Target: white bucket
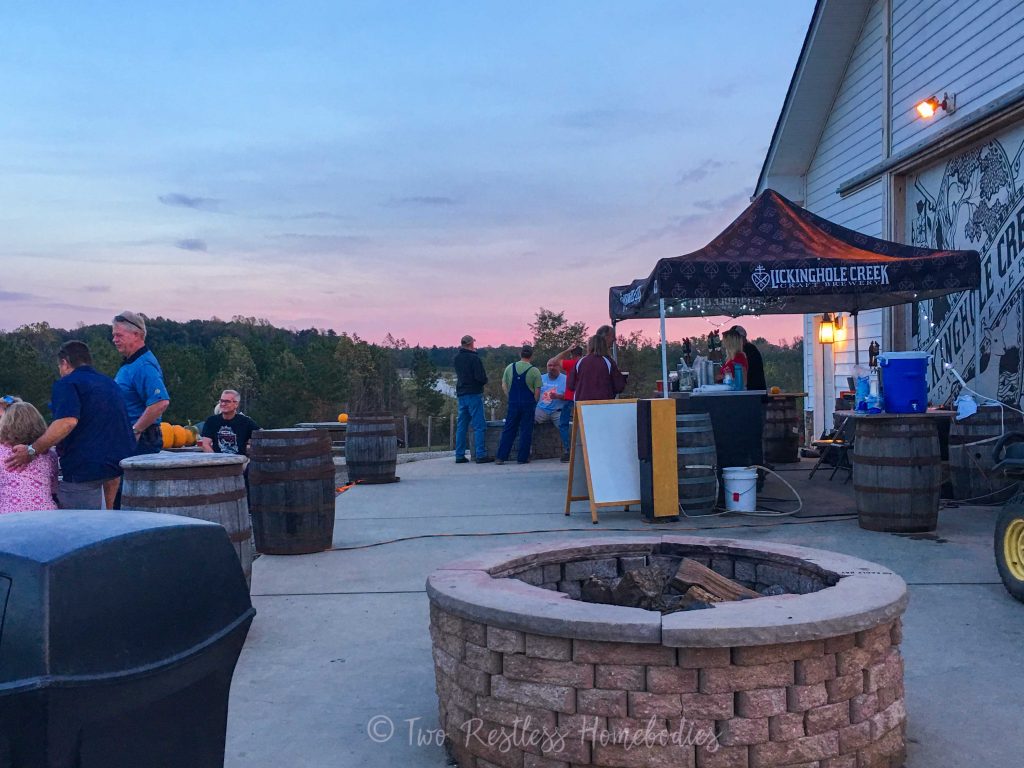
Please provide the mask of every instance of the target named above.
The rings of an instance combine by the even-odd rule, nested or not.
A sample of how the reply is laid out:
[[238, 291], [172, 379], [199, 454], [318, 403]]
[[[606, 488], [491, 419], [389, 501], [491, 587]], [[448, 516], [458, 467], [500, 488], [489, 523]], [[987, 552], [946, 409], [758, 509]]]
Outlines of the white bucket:
[[725, 467], [722, 471], [723, 475], [726, 510], [730, 512], [754, 512], [756, 507], [756, 491], [757, 473], [756, 469], [744, 467]]

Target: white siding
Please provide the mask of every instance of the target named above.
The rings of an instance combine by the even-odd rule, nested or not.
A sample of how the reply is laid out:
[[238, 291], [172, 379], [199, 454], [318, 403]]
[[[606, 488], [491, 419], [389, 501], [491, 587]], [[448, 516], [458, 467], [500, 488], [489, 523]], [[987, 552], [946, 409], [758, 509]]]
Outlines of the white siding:
[[883, 4], [877, 1], [869, 11], [859, 40], [854, 50], [824, 129], [806, 175], [806, 208], [834, 221], [836, 212], [842, 212], [847, 220], [839, 223], [861, 231], [877, 225], [881, 212], [880, 208], [864, 208], [855, 216], [847, 215], [849, 201], [840, 199], [835, 191], [842, 182], [882, 160], [882, 144], [881, 131], [883, 123], [882, 99], [883, 79]]
[[[870, 9], [822, 134], [807, 171], [805, 206], [810, 210], [840, 225], [876, 237], [883, 236], [884, 197], [882, 183], [875, 183], [842, 199], [836, 191], [840, 183], [882, 160], [884, 33], [883, 3], [875, 2]], [[831, 426], [835, 394], [847, 388], [847, 377], [854, 374], [853, 319], [844, 314], [844, 340], [831, 345], [826, 354], [826, 368], [834, 373], [825, 387], [825, 403], [821, 400], [823, 347], [817, 340], [817, 323], [814, 317], [805, 317], [805, 385], [809, 394], [807, 404], [815, 410], [814, 430], [818, 435], [825, 426]], [[859, 318], [861, 359], [867, 362], [867, 348], [871, 341], [881, 339], [882, 321], [881, 311], [863, 312]]]
[[[894, 152], [899, 152], [959, 118], [985, 106], [1007, 92], [1024, 84], [1024, 69], [1019, 62], [1024, 55], [1024, 2], [1013, 0], [893, 0], [892, 131]], [[934, 95], [941, 99], [944, 91], [957, 95], [957, 112], [950, 116], [942, 113], [932, 120], [921, 120], [914, 111], [914, 103]]]

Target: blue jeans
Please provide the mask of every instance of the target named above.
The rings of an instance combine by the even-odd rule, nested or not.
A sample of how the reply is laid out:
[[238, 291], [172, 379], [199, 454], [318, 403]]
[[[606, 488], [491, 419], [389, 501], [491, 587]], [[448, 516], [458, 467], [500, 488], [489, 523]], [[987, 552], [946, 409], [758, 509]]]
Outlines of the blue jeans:
[[509, 403], [504, 425], [501, 435], [496, 457], [504, 462], [508, 457], [518, 429], [519, 437], [517, 459], [521, 464], [529, 460], [534, 422], [535, 403], [531, 401], [527, 403]]
[[458, 415], [457, 419], [455, 453], [456, 457], [464, 457], [467, 450], [467, 432], [471, 421], [474, 431], [475, 451], [475, 458], [481, 458], [487, 456], [486, 441], [486, 425], [484, 417], [483, 394], [458, 395]]
[[575, 401], [565, 401], [562, 407], [558, 426], [564, 450], [567, 454], [570, 450], [570, 439], [571, 435], [570, 428], [570, 419], [574, 410]]

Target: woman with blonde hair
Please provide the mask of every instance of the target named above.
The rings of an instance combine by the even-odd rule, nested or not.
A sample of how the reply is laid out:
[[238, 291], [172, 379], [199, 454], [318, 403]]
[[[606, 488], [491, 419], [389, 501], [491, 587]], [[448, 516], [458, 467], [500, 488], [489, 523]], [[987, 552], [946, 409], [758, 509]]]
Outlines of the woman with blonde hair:
[[721, 369], [723, 380], [728, 378], [734, 389], [745, 390], [748, 377], [749, 363], [743, 349], [743, 338], [735, 330], [728, 330], [722, 336], [722, 345], [726, 356], [726, 360]]
[[30, 445], [41, 437], [46, 430], [46, 424], [38, 410], [30, 403], [16, 402], [9, 405], [0, 419], [0, 514], [16, 512], [58, 509], [54, 499], [57, 482], [57, 456], [54, 448], [39, 454], [34, 461], [19, 469], [7, 469], [3, 461], [11, 455], [13, 446]]
[[0, 398], [0, 416], [1, 418], [7, 407], [15, 403], [23, 402], [20, 397], [12, 395], [5, 395]]

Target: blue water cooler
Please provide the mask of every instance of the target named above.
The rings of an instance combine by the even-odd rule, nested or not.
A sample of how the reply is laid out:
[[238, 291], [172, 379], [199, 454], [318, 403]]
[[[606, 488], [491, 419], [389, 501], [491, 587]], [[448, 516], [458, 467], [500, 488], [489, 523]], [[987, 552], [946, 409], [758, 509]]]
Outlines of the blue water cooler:
[[928, 408], [927, 370], [931, 355], [926, 352], [912, 351], [910, 352], [889, 352], [879, 355], [878, 361], [882, 374], [884, 411], [890, 413], [924, 413]]

